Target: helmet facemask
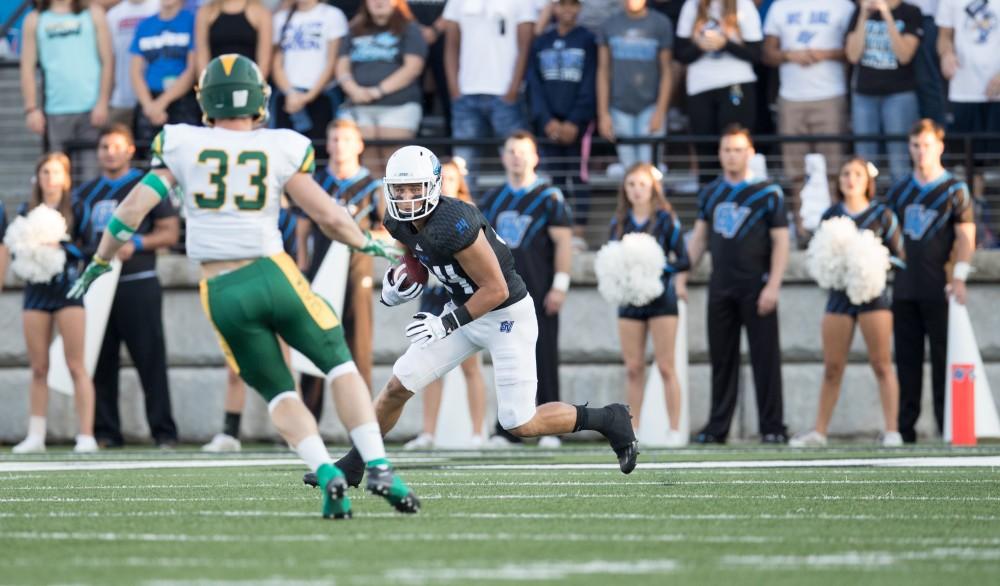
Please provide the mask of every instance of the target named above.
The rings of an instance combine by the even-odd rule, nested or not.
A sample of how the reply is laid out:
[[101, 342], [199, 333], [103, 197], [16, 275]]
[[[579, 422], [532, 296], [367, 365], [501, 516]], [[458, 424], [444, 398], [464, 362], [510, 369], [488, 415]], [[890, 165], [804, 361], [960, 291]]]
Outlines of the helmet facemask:
[[[393, 181], [387, 177], [384, 181], [383, 186], [387, 209], [390, 216], [399, 221], [411, 221], [429, 216], [439, 202], [441, 191], [441, 179], [439, 175], [434, 177], [415, 180], [411, 178], [399, 178]], [[397, 188], [404, 185], [419, 185], [421, 195], [417, 197], [400, 197]]]

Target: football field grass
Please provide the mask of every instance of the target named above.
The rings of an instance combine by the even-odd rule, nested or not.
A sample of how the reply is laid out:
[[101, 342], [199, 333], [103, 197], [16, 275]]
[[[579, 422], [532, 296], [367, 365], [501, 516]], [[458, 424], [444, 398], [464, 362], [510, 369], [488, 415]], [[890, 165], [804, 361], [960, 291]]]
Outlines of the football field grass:
[[529, 448], [499, 452], [391, 452], [400, 470], [423, 500], [423, 510], [416, 516], [397, 515], [383, 500], [353, 490], [355, 519], [327, 522], [319, 517], [320, 493], [301, 483], [302, 468], [288, 452], [264, 447], [233, 457], [205, 457], [193, 450], [108, 452], [83, 459], [55, 451], [33, 458], [0, 455], [0, 583], [5, 584], [402, 584], [508, 584], [513, 582], [581, 584], [892, 584], [950, 586], [997, 584], [1000, 576], [1000, 447], [953, 450], [937, 447], [880, 451], [848, 446], [813, 452], [751, 447], [643, 451], [638, 469], [628, 477], [618, 473], [610, 450], [589, 444], [550, 452]]

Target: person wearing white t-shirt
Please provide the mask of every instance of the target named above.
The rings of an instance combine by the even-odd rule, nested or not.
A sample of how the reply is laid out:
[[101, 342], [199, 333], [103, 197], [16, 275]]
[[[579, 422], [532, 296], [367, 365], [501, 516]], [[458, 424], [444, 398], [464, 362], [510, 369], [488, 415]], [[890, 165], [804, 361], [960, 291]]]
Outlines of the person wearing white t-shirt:
[[[756, 120], [757, 78], [753, 68], [754, 64], [760, 62], [763, 37], [759, 11], [752, 0], [737, 0], [733, 3], [720, 0], [688, 0], [683, 6], [679, 17], [674, 55], [677, 60], [688, 65], [687, 74], [688, 112], [692, 134], [719, 136], [728, 126], [737, 125], [752, 129]], [[697, 144], [701, 182], [706, 183], [718, 176], [717, 146], [714, 142]]]
[[[772, 5], [764, 24], [764, 62], [773, 67], [779, 67], [780, 84], [778, 107], [778, 131], [782, 136], [844, 134], [847, 130], [847, 92], [844, 39], [856, 6], [849, 0], [828, 0], [820, 4], [813, 0], [782, 0]], [[843, 150], [840, 143], [812, 143], [787, 141], [782, 143], [782, 153], [785, 175], [792, 185], [789, 207], [795, 216], [797, 230], [801, 233], [799, 193], [804, 183], [804, 156], [812, 152], [823, 154], [831, 175], [839, 168]]]
[[130, 70], [131, 57], [130, 46], [139, 22], [159, 11], [160, 5], [159, 0], [126, 0], [117, 4], [107, 12], [108, 27], [111, 34], [115, 60], [114, 85], [109, 105], [109, 123], [122, 123], [133, 130], [134, 124], [134, 113], [137, 99], [131, 83]]
[[[934, 19], [943, 0], [904, 0], [908, 3], [917, 6], [921, 11], [923, 18], [923, 30], [922, 41], [915, 59], [916, 74], [918, 82], [917, 93], [921, 117], [931, 119], [943, 126], [946, 121], [946, 96], [944, 79], [937, 53], [937, 46], [939, 35], [939, 28]], [[972, 4], [971, 0], [962, 4]]]
[[[457, 139], [505, 137], [517, 130], [525, 128], [519, 99], [530, 50], [537, 13], [534, 0], [448, 0], [443, 16], [446, 22], [445, 66], [449, 91], [452, 101], [452, 136]], [[454, 147], [454, 154], [465, 159], [469, 165], [471, 184], [477, 171], [476, 149], [471, 147]]]
[[[949, 81], [949, 101], [953, 117], [952, 132], [1000, 132], [1000, 41], [1000, 0], [941, 0], [936, 18], [939, 29], [938, 47], [943, 75]], [[978, 141], [973, 150], [977, 153], [1000, 153], [999, 141]]]
[[274, 54], [272, 69], [272, 80], [280, 93], [274, 101], [273, 123], [276, 128], [290, 128], [315, 140], [325, 139], [327, 125], [335, 117], [338, 104], [334, 94], [334, 70], [341, 40], [348, 32], [347, 20], [342, 10], [316, 0], [296, 0], [289, 9], [278, 12], [273, 21], [273, 38], [277, 44]]

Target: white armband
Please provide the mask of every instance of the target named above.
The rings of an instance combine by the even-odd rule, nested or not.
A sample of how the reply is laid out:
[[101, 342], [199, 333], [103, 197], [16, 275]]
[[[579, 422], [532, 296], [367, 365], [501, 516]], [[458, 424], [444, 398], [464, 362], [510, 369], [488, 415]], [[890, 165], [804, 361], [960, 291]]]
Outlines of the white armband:
[[569, 273], [561, 272], [557, 272], [554, 276], [552, 283], [551, 288], [565, 293], [569, 290], [571, 278]]
[[967, 281], [968, 277], [974, 270], [970, 263], [962, 261], [955, 263], [953, 270], [953, 278], [962, 281]]

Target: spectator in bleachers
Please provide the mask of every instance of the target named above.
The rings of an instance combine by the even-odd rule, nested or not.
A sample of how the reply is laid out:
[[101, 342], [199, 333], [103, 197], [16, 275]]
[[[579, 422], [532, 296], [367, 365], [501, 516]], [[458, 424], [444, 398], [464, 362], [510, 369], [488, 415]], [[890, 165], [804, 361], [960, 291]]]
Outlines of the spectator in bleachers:
[[130, 128], [134, 128], [137, 99], [131, 81], [131, 56], [130, 49], [138, 24], [143, 20], [157, 13], [160, 5], [159, 0], [123, 0], [107, 11], [107, 19], [114, 50], [114, 85], [110, 100], [109, 122], [124, 124]]
[[[536, 15], [534, 0], [507, 0], [500, 2], [485, 0], [449, 0], [445, 8], [446, 32], [445, 62], [449, 93], [452, 99], [452, 136], [457, 139], [477, 139], [507, 136], [524, 126], [521, 113], [520, 92], [527, 66]], [[469, 166], [471, 183], [475, 186], [479, 166], [475, 148], [455, 146], [454, 155], [464, 158]]]
[[624, 12], [623, 3], [619, 0], [585, 0], [582, 5], [579, 17], [579, 24], [596, 35], [600, 34], [600, 29], [607, 20]]
[[[162, 319], [162, 289], [155, 270], [157, 250], [167, 249], [177, 243], [179, 236], [178, 213], [168, 198], [157, 205], [119, 252], [117, 257], [123, 262], [93, 378], [97, 400], [95, 416], [95, 435], [101, 447], [121, 447], [123, 443], [119, 414], [120, 349], [123, 341], [136, 368], [143, 391], [146, 417], [154, 442], [161, 447], [169, 447], [177, 443], [177, 429], [172, 415], [167, 370], [167, 360]], [[114, 125], [103, 130], [99, 139], [97, 153], [101, 174], [81, 186], [74, 194], [73, 213], [76, 220], [74, 237], [87, 259], [95, 254], [101, 237], [116, 208], [145, 174], [131, 164], [136, 149], [131, 131], [125, 125]]]
[[[868, 349], [869, 362], [877, 380], [886, 429], [879, 439], [883, 447], [900, 447], [903, 442], [898, 430], [899, 385], [892, 363], [892, 340], [893, 318], [890, 308], [888, 288], [879, 297], [861, 305], [852, 303], [844, 290], [830, 290], [822, 324], [822, 336], [824, 359], [824, 370], [815, 425], [811, 431], [797, 435], [788, 442], [791, 447], [821, 447], [827, 444], [828, 427], [840, 393], [842, 381], [856, 324], [859, 326]], [[847, 217], [853, 220], [860, 230], [871, 230], [889, 251], [894, 265], [900, 266], [904, 257], [902, 228], [893, 212], [883, 203], [875, 201], [875, 180], [868, 162], [860, 158], [851, 158], [840, 169], [835, 202], [822, 216], [823, 220], [839, 217]]]
[[437, 101], [444, 119], [443, 136], [451, 136], [451, 106], [444, 58], [446, 22], [443, 16], [446, 0], [410, 0], [408, 3], [416, 21], [420, 24], [424, 39], [428, 45], [428, 52], [425, 62], [425, 69], [434, 87], [424, 84], [424, 111], [429, 114], [434, 110], [434, 103]]
[[[66, 295], [79, 273], [79, 263], [84, 257], [77, 247], [70, 242], [60, 242], [51, 246], [62, 246], [66, 252], [66, 261], [62, 271], [46, 283], [27, 283], [24, 288], [23, 321], [25, 343], [31, 370], [30, 395], [30, 416], [27, 437], [12, 449], [15, 454], [45, 452], [46, 421], [49, 393], [48, 381], [49, 363], [49, 350], [55, 330], [63, 337], [65, 357], [74, 388], [74, 400], [79, 430], [74, 451], [84, 453], [98, 451], [98, 446], [93, 436], [94, 410], [94, 387], [84, 363], [84, 340], [85, 314], [82, 299], [68, 299]], [[56, 152], [43, 155], [37, 162], [30, 200], [20, 207], [17, 215], [24, 216], [38, 206], [45, 205], [61, 213], [66, 221], [68, 237], [72, 233], [74, 220], [71, 205], [71, 167], [69, 158], [65, 154]]]
[[[967, 185], [947, 171], [940, 162], [944, 151], [944, 129], [932, 120], [922, 118], [909, 131], [909, 152], [912, 162], [912, 173], [896, 182], [886, 195], [886, 202], [903, 224], [906, 267], [895, 275], [892, 307], [894, 322], [895, 359], [900, 389], [899, 430], [905, 443], [916, 442], [915, 425], [921, 411], [925, 339], [929, 338], [931, 358], [931, 383], [934, 412], [939, 433], [943, 430], [949, 297], [962, 304], [966, 302], [966, 281], [971, 270], [970, 262], [974, 251], [976, 234], [972, 200]], [[945, 267], [954, 259], [950, 279]]]
[[[777, 184], [754, 176], [749, 166], [755, 152], [749, 131], [739, 127], [730, 127], [722, 136], [718, 154], [724, 173], [703, 188], [699, 196], [698, 218], [688, 245], [691, 268], [696, 268], [705, 250], [711, 251], [712, 271], [708, 289], [708, 343], [712, 374], [712, 397], [709, 423], [694, 437], [697, 444], [725, 443], [737, 402], [740, 365], [740, 333], [746, 328], [758, 408], [759, 430], [763, 443], [783, 443], [787, 441], [783, 417], [783, 395], [777, 306], [789, 252], [789, 234], [782, 190]], [[678, 296], [686, 289], [686, 275], [678, 276]]]
[[[624, 13], [610, 18], [601, 27], [599, 38], [597, 79], [597, 98], [598, 130], [603, 137], [612, 141], [622, 138], [646, 138], [663, 136], [666, 132], [666, 116], [669, 105], [672, 82], [671, 64], [673, 43], [673, 25], [666, 16], [648, 9], [645, 0], [623, 0]], [[616, 147], [621, 166], [628, 168], [638, 162], [654, 163], [652, 145], [620, 145]]]
[[196, 76], [200, 75], [211, 59], [224, 54], [238, 54], [249, 58], [257, 64], [264, 79], [268, 79], [272, 62], [272, 44], [273, 26], [271, 12], [258, 0], [207, 0], [197, 12], [195, 22], [195, 50]]
[[[341, 116], [352, 119], [358, 126], [364, 139], [383, 139], [404, 142], [416, 136], [422, 116], [422, 93], [418, 82], [423, 71], [428, 48], [420, 26], [414, 19], [405, 0], [365, 0], [358, 13], [351, 21], [348, 35], [342, 42], [336, 68], [337, 79], [347, 98]], [[367, 166], [378, 175], [382, 174], [384, 164], [394, 147], [376, 148], [367, 153]]]
[[[941, 125], [945, 125], [947, 111], [945, 85], [938, 53], [939, 29], [935, 18], [938, 12], [941, 0], [904, 0], [920, 8], [922, 15], [923, 35], [915, 60], [920, 118], [929, 118]], [[973, 0], [966, 0], [961, 4], [975, 7], [977, 3]]]
[[[751, 0], [687, 0], [683, 7], [677, 29], [676, 59], [687, 65], [687, 99], [691, 133], [698, 135], [719, 135], [728, 125], [737, 124], [747, 128], [754, 128], [756, 118], [757, 80], [753, 65], [761, 60], [763, 38], [760, 17], [756, 7]], [[711, 143], [698, 143], [697, 148], [702, 183], [708, 183], [718, 174], [718, 167], [715, 156], [715, 146]]]
[[[1000, 133], [1000, 0], [975, 1], [971, 0], [942, 0], [938, 8], [937, 21], [939, 28], [938, 50], [941, 57], [941, 65], [945, 78], [949, 80], [949, 98], [953, 122], [950, 130], [956, 132], [981, 132]], [[984, 141], [974, 144], [974, 152], [979, 155], [996, 156], [1000, 151], [1000, 140]]]
[[271, 71], [273, 82], [279, 92], [273, 99], [273, 124], [278, 128], [291, 128], [316, 141], [325, 138], [327, 125], [334, 119], [339, 105], [334, 77], [334, 70], [341, 40], [348, 32], [347, 20], [341, 10], [317, 0], [295, 0], [291, 7], [278, 12], [273, 19], [275, 50]]
[[[517, 131], [505, 140], [501, 157], [506, 174], [506, 184], [488, 191], [479, 203], [487, 219], [510, 249], [517, 268], [534, 302], [538, 325], [538, 336], [535, 350], [537, 374], [537, 405], [559, 401], [558, 341], [559, 315], [569, 288], [573, 250], [570, 212], [559, 189], [541, 180], [536, 173], [539, 161], [537, 144], [533, 136], [525, 131]], [[495, 427], [499, 443], [519, 441], [498, 423]], [[559, 447], [560, 441], [555, 435], [540, 439], [540, 447]]]
[[[784, 0], [771, 7], [764, 25], [764, 59], [769, 65], [780, 68], [779, 116], [778, 131], [782, 136], [823, 135], [837, 135], [846, 133], [848, 128], [847, 91], [844, 46], [844, 39], [856, 6], [849, 0], [829, 0], [818, 7], [814, 0]], [[799, 242], [805, 242], [799, 211], [801, 204], [800, 192], [805, 182], [804, 157], [810, 153], [821, 153], [826, 161], [829, 176], [839, 168], [843, 150], [841, 143], [831, 142], [815, 143], [784, 141], [781, 146], [785, 178], [791, 185], [791, 196], [788, 206], [794, 214]]]
[[194, 48], [194, 15], [183, 8], [181, 0], [161, 0], [159, 13], [140, 22], [136, 31], [131, 48], [131, 81], [139, 103], [136, 119], [136, 139], [139, 144], [147, 145], [165, 124], [200, 124], [201, 113], [193, 90], [195, 79]]
[[574, 215], [574, 247], [586, 249], [583, 234], [589, 211], [590, 194], [585, 177], [586, 159], [583, 155], [582, 145], [585, 137], [591, 133], [596, 107], [595, 83], [597, 63], [595, 35], [575, 24], [580, 8], [580, 0], [561, 0], [553, 3], [556, 26], [534, 40], [528, 66], [528, 88], [530, 107], [536, 133], [555, 143], [542, 146], [541, 158], [544, 170], [550, 175], [555, 185], [571, 198]]
[[[848, 61], [856, 66], [852, 80], [852, 127], [854, 135], [893, 134], [904, 134], [919, 117], [919, 105], [916, 91], [917, 83], [914, 61], [921, 40], [922, 16], [918, 8], [901, 0], [863, 0], [852, 20], [845, 44], [845, 53]], [[890, 173], [893, 180], [899, 180], [907, 174], [907, 145], [901, 141], [889, 141], [886, 145]], [[857, 154], [870, 161], [878, 160], [879, 141], [858, 141], [855, 147]]]
[[[485, 415], [486, 387], [481, 368], [481, 355], [477, 353], [461, 362], [461, 368], [466, 384], [468, 403], [473, 434], [473, 447], [479, 447], [483, 441], [483, 426]], [[404, 445], [405, 450], [433, 448], [438, 416], [442, 399], [443, 385], [443, 378], [439, 378], [425, 387], [422, 393], [423, 407], [423, 424], [421, 433], [415, 438]], [[465, 173], [464, 161], [453, 159], [442, 164], [441, 171], [441, 195], [455, 197], [468, 203], [474, 203], [464, 177]], [[449, 297], [443, 285], [439, 281], [431, 287], [426, 285], [420, 299], [420, 311], [440, 316], [449, 301]]]
[[[362, 165], [361, 158], [365, 145], [359, 127], [350, 119], [339, 119], [330, 123], [326, 138], [326, 145], [329, 161], [326, 167], [317, 170], [315, 179], [334, 200], [344, 206], [363, 230], [381, 231], [385, 212], [381, 180]], [[358, 253], [351, 253], [348, 276], [341, 319], [345, 338], [359, 372], [370, 388], [373, 364], [373, 303], [372, 290], [373, 266], [372, 257]], [[311, 281], [315, 280], [331, 246], [331, 240], [307, 218], [303, 217], [298, 221], [299, 249], [311, 252], [304, 274]], [[322, 405], [322, 398], [325, 388], [321, 379], [303, 376], [301, 386], [307, 405]]]
[[[99, 6], [90, 6], [83, 0], [36, 0], [37, 9], [25, 16], [21, 54], [21, 85], [27, 127], [33, 132], [44, 135], [49, 151], [65, 151], [70, 140], [96, 140], [99, 128], [107, 122], [114, 75], [112, 44], [104, 10]], [[93, 172], [97, 165], [91, 152], [80, 156], [78, 171]], [[44, 81], [44, 97], [40, 105], [37, 99], [36, 69], [40, 65]]]
[[689, 264], [682, 227], [665, 195], [660, 171], [648, 163], [638, 163], [628, 170], [618, 191], [616, 212], [611, 221], [609, 240], [615, 241], [630, 233], [644, 233], [656, 238], [668, 260], [661, 277], [665, 291], [657, 298], [643, 306], [623, 306], [618, 308], [618, 329], [627, 381], [627, 398], [631, 409], [633, 427], [638, 429], [645, 385], [647, 339], [652, 336], [654, 359], [658, 373], [662, 378], [669, 420], [668, 441], [669, 445], [684, 445], [688, 439], [680, 433], [681, 394], [674, 366], [678, 318], [677, 293], [674, 282], [674, 275], [687, 270]]

